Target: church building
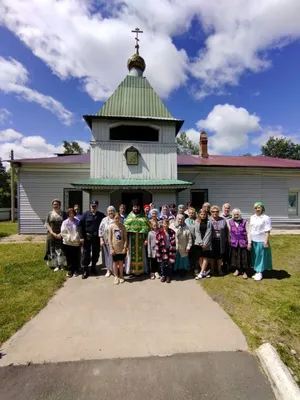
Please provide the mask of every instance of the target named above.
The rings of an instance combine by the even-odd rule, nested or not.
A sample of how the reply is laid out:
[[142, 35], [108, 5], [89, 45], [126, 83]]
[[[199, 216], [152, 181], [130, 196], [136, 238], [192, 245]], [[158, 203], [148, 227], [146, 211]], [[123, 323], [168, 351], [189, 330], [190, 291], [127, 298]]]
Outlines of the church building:
[[51, 208], [51, 202], [54, 197], [62, 200], [62, 208], [66, 209], [78, 203], [83, 211], [89, 208], [90, 201], [98, 199], [100, 205], [99, 209], [105, 213], [108, 206], [113, 204], [117, 209], [122, 202], [129, 207], [132, 199], [139, 199], [142, 204], [153, 202], [158, 206], [171, 203], [186, 204], [189, 200], [198, 210], [205, 201], [221, 206], [226, 202], [241, 209], [245, 217], [253, 212], [252, 206], [255, 201], [262, 201], [266, 207], [267, 214], [271, 216], [274, 222], [283, 226], [296, 226], [300, 220], [300, 161], [289, 160], [258, 156], [217, 156], [209, 155], [208, 140], [205, 132], [199, 133], [199, 155], [177, 155], [176, 137], [185, 121], [174, 118], [154, 90], [144, 74], [146, 67], [145, 61], [139, 54], [139, 45], [137, 43], [136, 52], [128, 61], [128, 74], [108, 100], [96, 114], [89, 114], [82, 116], [91, 130], [90, 153], [76, 155], [58, 155], [50, 158], [22, 159], [13, 161], [18, 173], [18, 210], [19, 234], [45, 233], [45, 217]]

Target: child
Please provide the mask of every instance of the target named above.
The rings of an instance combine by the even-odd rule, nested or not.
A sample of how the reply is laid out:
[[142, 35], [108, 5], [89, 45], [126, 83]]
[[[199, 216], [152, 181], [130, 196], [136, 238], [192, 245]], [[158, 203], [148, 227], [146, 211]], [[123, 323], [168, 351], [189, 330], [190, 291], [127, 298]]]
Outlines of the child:
[[127, 234], [126, 230], [124, 226], [121, 222], [121, 218], [119, 213], [116, 213], [114, 217], [114, 222], [110, 225], [109, 230], [109, 245], [110, 251], [112, 255], [113, 260], [114, 280], [114, 284], [116, 285], [120, 283], [124, 283], [123, 270], [124, 272], [124, 261], [126, 256], [127, 246]]
[[151, 229], [148, 234], [148, 243], [147, 247], [148, 251], [148, 255], [150, 271], [150, 278], [153, 279], [157, 278], [158, 279], [160, 278], [159, 269], [159, 264], [156, 257], [156, 237], [159, 230], [159, 226], [157, 221], [153, 220], [150, 224], [151, 224]]
[[172, 270], [172, 266], [175, 262], [176, 254], [176, 236], [174, 231], [169, 228], [169, 223], [168, 219], [164, 219], [162, 228], [159, 231], [156, 236], [156, 254], [157, 260], [161, 265], [161, 271], [162, 275], [161, 278], [161, 282], [165, 282], [170, 283], [171, 281]]

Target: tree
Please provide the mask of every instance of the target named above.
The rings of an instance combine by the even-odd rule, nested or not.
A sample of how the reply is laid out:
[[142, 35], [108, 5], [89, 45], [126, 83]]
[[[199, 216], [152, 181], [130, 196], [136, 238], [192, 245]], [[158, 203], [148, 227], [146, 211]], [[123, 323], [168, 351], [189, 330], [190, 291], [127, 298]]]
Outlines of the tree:
[[300, 145], [294, 143], [289, 139], [282, 137], [279, 138], [272, 137], [271, 136], [265, 145], [261, 146], [262, 155], [267, 156], [274, 157], [291, 159], [300, 160]]
[[10, 206], [10, 177], [8, 173], [5, 169], [2, 163], [2, 159], [0, 157], [0, 208], [9, 208]]
[[70, 142], [66, 141], [63, 141], [64, 153], [65, 154], [81, 154], [83, 153], [83, 149], [82, 148], [78, 143], [79, 142], [74, 141]]
[[246, 153], [241, 156], [252, 156], [252, 154], [250, 153]]
[[199, 155], [199, 146], [190, 139], [185, 132], [183, 132], [179, 134], [177, 138], [177, 154], [186, 154]]

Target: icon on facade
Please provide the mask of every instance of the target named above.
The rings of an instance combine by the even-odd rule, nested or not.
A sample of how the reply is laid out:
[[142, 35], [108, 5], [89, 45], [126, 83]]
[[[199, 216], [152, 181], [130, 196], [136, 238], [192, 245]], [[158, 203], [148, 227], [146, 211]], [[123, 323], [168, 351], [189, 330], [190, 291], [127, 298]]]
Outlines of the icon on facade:
[[125, 152], [125, 156], [127, 165], [138, 165], [138, 159], [139, 153], [137, 149], [132, 146], [133, 147], [128, 148]]

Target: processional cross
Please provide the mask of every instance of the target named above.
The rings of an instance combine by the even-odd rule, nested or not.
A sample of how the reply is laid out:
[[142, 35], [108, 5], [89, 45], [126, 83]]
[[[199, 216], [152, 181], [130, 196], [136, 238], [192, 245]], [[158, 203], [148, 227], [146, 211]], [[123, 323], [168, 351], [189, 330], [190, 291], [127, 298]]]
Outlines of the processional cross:
[[135, 46], [136, 50], [136, 54], [139, 54], [139, 42], [138, 44], [139, 40], [138, 35], [139, 33], [143, 33], [143, 31], [142, 31], [138, 28], [134, 29], [136, 30], [132, 30], [132, 33], [136, 33], [136, 38], [135, 36], [136, 44]]

